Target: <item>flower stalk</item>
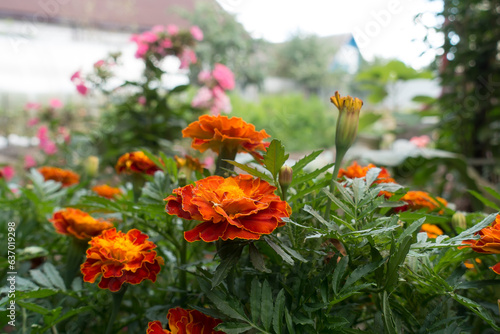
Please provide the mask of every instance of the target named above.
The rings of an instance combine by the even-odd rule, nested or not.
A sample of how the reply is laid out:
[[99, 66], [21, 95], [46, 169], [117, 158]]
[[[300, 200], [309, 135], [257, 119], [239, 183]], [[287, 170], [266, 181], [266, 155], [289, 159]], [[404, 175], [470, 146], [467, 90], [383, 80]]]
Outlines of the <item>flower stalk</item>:
[[112, 292], [112, 297], [113, 303], [112, 308], [112, 312], [108, 321], [108, 322], [105, 334], [112, 334], [113, 332], [113, 326], [119, 311], [124, 295], [128, 287], [128, 284], [124, 284], [119, 291], [115, 292]]

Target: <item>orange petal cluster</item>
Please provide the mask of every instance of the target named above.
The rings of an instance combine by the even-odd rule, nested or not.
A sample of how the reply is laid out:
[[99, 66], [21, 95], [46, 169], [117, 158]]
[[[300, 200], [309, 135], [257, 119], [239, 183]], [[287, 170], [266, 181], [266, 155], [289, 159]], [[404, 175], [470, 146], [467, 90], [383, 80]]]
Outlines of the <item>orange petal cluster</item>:
[[262, 141], [264, 139], [270, 137], [264, 130], [256, 131], [254, 125], [247, 123], [240, 118], [235, 117], [231, 118], [219, 115], [215, 116], [209, 115], [201, 115], [198, 120], [190, 124], [182, 132], [184, 137], [188, 137], [192, 138], [192, 147], [202, 152], [210, 149], [219, 154], [223, 147], [230, 151], [245, 152], [258, 157], [261, 155], [256, 151], [265, 151], [269, 144]]
[[437, 226], [433, 224], [425, 224], [427, 223], [423, 224], [421, 228], [421, 232], [426, 232], [428, 237], [428, 238], [432, 238], [434, 239], [443, 234], [443, 231]]
[[129, 173], [127, 174], [136, 173], [140, 173], [144, 174], [153, 175], [157, 171], [161, 169], [141, 151], [132, 152], [126, 153], [120, 157], [115, 167], [116, 173]]
[[[373, 168], [377, 168], [375, 165], [370, 163], [369, 165], [363, 167], [359, 165], [355, 160], [350, 166], [345, 169], [340, 168], [338, 178], [346, 177], [351, 179], [356, 178], [360, 178], [365, 177], [368, 171]], [[377, 180], [374, 181], [374, 183], [396, 183], [396, 181], [391, 177], [389, 173], [386, 169], [382, 167], [377, 167], [382, 169], [378, 176]]]
[[118, 188], [109, 186], [109, 185], [104, 184], [102, 185], [97, 185], [92, 188], [92, 192], [93, 191], [98, 195], [105, 198], [112, 199], [117, 197], [122, 194], [122, 191]]
[[[466, 240], [462, 242], [464, 246], [459, 247], [459, 249], [471, 247], [473, 251], [480, 253], [489, 254], [500, 254], [500, 215], [497, 215], [495, 220], [491, 226], [487, 226], [475, 234], [481, 238], [473, 240]], [[495, 273], [500, 274], [500, 262], [494, 266], [490, 267]]]
[[51, 180], [62, 183], [62, 187], [67, 187], [79, 183], [79, 175], [72, 171], [55, 167], [45, 166], [37, 169], [43, 176], [46, 181]]
[[224, 331], [215, 331], [214, 328], [219, 324], [223, 322], [219, 319], [216, 319], [206, 315], [196, 310], [188, 310], [177, 307], [177, 308], [169, 310], [167, 317], [169, 330], [163, 329], [160, 321], [149, 322], [148, 325], [147, 334], [224, 334]]
[[147, 240], [148, 236], [137, 229], [133, 229], [124, 233], [113, 228], [105, 231], [100, 235], [91, 239], [89, 248], [86, 253], [87, 259], [80, 267], [85, 282], [93, 283], [100, 277], [99, 287], [103, 289], [108, 289], [113, 292], [118, 291], [124, 283], [134, 284], [138, 284], [147, 278], [155, 283], [156, 277], [160, 270], [160, 266], [164, 263], [163, 259], [153, 250], [157, 246], [152, 242]]
[[398, 212], [410, 210], [410, 211], [414, 211], [422, 209], [425, 209], [429, 212], [441, 209], [439, 212], [441, 214], [445, 211], [440, 208], [446, 207], [448, 203], [446, 200], [440, 197], [432, 198], [427, 192], [421, 191], [409, 191], [399, 200], [407, 202], [407, 205], [402, 206], [394, 209]]
[[175, 161], [178, 169], [180, 170], [182, 169], [190, 171], [198, 171], [202, 174], [204, 166], [200, 163], [199, 159], [191, 157], [190, 155], [186, 155], [182, 158], [176, 155], [174, 158]]
[[184, 187], [178, 188], [173, 191], [174, 194], [166, 198], [166, 213], [176, 215], [185, 219], [203, 221], [191, 230], [184, 233], [185, 239], [190, 242], [201, 240], [208, 242], [219, 240], [235, 239], [258, 240], [262, 234], [271, 234], [276, 228], [284, 225], [282, 218], [291, 216], [291, 209], [287, 202], [283, 201], [273, 192], [277, 189], [267, 182], [249, 175], [240, 175], [227, 178], [217, 176], [211, 176]]
[[98, 220], [89, 215], [89, 214], [78, 209], [70, 208], [64, 209], [54, 213], [52, 219], [48, 219], [54, 226], [58, 233], [66, 235], [70, 235], [83, 240], [97, 236], [105, 230], [113, 228], [113, 224], [110, 222], [102, 220]]

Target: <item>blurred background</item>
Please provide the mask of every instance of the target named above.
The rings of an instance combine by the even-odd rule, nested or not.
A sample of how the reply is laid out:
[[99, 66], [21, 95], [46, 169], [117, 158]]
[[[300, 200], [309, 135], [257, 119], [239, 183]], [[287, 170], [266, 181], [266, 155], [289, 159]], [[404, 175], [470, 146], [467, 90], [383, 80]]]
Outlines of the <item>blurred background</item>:
[[[198, 115], [189, 104], [200, 87], [199, 74], [217, 63], [226, 65], [234, 74], [236, 86], [229, 94], [231, 116], [238, 116], [282, 141], [293, 159], [314, 150], [325, 149], [317, 165], [332, 162], [337, 112], [328, 98], [336, 92], [361, 98], [364, 102], [356, 145], [348, 153], [347, 159], [389, 167], [399, 183], [427, 190], [452, 202], [459, 210], [480, 210], [483, 204], [468, 189], [491, 198], [486, 188], [498, 190], [500, 131], [500, 0], [415, 0], [294, 1], [234, 0], [87, 0], [18, 0], [0, 1], [0, 165], [20, 169], [42, 164], [79, 165], [90, 155], [102, 155], [102, 166], [111, 166], [120, 153], [140, 147], [173, 151], [179, 140], [179, 130]], [[130, 37], [150, 31], [159, 25], [188, 29], [196, 25], [204, 34], [195, 49], [197, 60], [188, 67], [182, 65], [182, 57], [170, 56], [148, 62], [137, 55], [138, 44]], [[61, 155], [46, 146], [50, 130]], [[79, 75], [90, 72], [94, 73], [84, 86]], [[141, 117], [147, 117], [152, 127], [145, 132]], [[148, 77], [147, 69], [157, 69], [154, 75]]]

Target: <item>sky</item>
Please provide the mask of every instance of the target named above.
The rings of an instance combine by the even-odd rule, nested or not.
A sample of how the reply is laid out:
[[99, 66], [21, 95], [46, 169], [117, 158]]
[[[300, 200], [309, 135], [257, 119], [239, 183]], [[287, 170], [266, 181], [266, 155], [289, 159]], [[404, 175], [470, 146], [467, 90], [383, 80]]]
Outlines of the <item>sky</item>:
[[[429, 64], [435, 58], [436, 50], [431, 50], [422, 42], [427, 30], [423, 25], [434, 26], [441, 22], [434, 14], [440, 11], [443, 5], [441, 0], [320, 0], [217, 0], [224, 9], [236, 15], [237, 20], [255, 37], [262, 38], [271, 42], [282, 42], [299, 31], [303, 33], [324, 36], [347, 33], [353, 34], [363, 56], [366, 60], [373, 60], [374, 56], [393, 59], [399, 59], [416, 68], [420, 68]], [[431, 34], [429, 38], [433, 45], [437, 47], [442, 44], [443, 37], [438, 34]], [[423, 13], [418, 22], [414, 22], [418, 13]]]

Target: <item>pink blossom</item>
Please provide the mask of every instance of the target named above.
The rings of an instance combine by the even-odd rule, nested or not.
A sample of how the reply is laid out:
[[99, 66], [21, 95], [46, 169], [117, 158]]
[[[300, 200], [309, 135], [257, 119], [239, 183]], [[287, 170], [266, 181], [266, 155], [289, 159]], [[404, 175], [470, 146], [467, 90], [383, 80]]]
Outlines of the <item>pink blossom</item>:
[[230, 90], [234, 89], [235, 85], [234, 75], [230, 69], [224, 65], [222, 64], [216, 63], [214, 69], [212, 72], [212, 74], [215, 79], [223, 90]]
[[215, 162], [214, 158], [210, 156], [208, 156], [204, 159], [203, 164], [203, 166], [208, 169], [212, 168], [214, 166], [214, 162]]
[[62, 108], [63, 106], [63, 104], [59, 99], [55, 98], [54, 98], [49, 101], [49, 103], [50, 107], [56, 109]]
[[81, 80], [81, 75], [80, 71], [76, 71], [71, 77], [70, 80], [74, 82], [76, 80]]
[[171, 25], [167, 25], [166, 29], [167, 33], [173, 36], [178, 34], [179, 28], [175, 25], [169, 24]]
[[36, 118], [32, 118], [28, 120], [27, 125], [28, 127], [32, 127], [38, 124], [39, 123], [39, 119], [35, 117]]
[[143, 42], [149, 43], [153, 43], [157, 41], [158, 39], [158, 35], [150, 31], [146, 31], [140, 35], [140, 40]]
[[164, 48], [168, 49], [172, 47], [172, 42], [169, 38], [165, 38], [165, 39], [161, 41], [160, 45]]
[[423, 136], [416, 136], [411, 138], [410, 141], [412, 143], [416, 146], [420, 148], [423, 148], [427, 146], [430, 142], [430, 137], [426, 135], [421, 135]]
[[160, 33], [164, 32], [165, 31], [165, 27], [161, 25], [156, 25], [152, 27], [151, 31], [157, 34]]
[[195, 108], [203, 109], [207, 109], [211, 107], [212, 103], [213, 96], [212, 92], [209, 88], [205, 87], [202, 87], [197, 93], [195, 97], [193, 99], [191, 103], [191, 106]]
[[100, 68], [106, 64], [107, 63], [103, 60], [97, 60], [99, 61], [95, 62], [93, 66], [95, 67], [93, 68], [98, 68], [96, 69]]
[[210, 110], [213, 115], [217, 115], [221, 113], [219, 112], [229, 113], [233, 110], [232, 109], [231, 103], [229, 98], [226, 94], [222, 89], [218, 87], [214, 87], [212, 90], [213, 98], [213, 104]]
[[130, 38], [130, 41], [137, 43], [141, 42], [140, 41], [140, 35], [136, 34], [132, 34]]
[[41, 125], [37, 132], [37, 135], [36, 135], [40, 142], [41, 142], [45, 141], [49, 139], [48, 134], [48, 127], [44, 125], [42, 127]]
[[30, 155], [26, 155], [25, 158], [24, 167], [25, 169], [29, 169], [35, 167], [36, 165], [36, 160]]
[[202, 30], [197, 26], [193, 26], [190, 28], [190, 32], [194, 39], [200, 41], [202, 41], [204, 36]]
[[41, 108], [41, 104], [37, 103], [29, 102], [25, 105], [25, 110], [39, 110]]
[[149, 45], [144, 43], [138, 43], [137, 47], [138, 47], [136, 52], [135, 55], [136, 58], [144, 58], [149, 49]]
[[69, 143], [71, 138], [69, 130], [65, 127], [63, 126], [59, 126], [58, 129], [58, 135], [62, 136], [65, 143]]
[[1, 169], [0, 170], [0, 178], [3, 178], [7, 180], [8, 181], [13, 178], [13, 177], [15, 173], [14, 168], [11, 166], [6, 166]]
[[207, 84], [212, 80], [212, 76], [210, 71], [204, 70], [200, 72], [198, 76], [198, 81], [202, 83]]
[[88, 88], [84, 85], [86, 84], [80, 83], [76, 85], [76, 88], [78, 92], [79, 93], [84, 96], [87, 95], [88, 91]]
[[181, 62], [180, 65], [179, 69], [187, 69], [191, 63], [196, 63], [197, 59], [196, 54], [191, 49], [185, 48], [182, 52], [180, 56], [178, 56]]
[[147, 101], [145, 96], [140, 96], [137, 101], [139, 104], [144, 106], [145, 105]]
[[49, 139], [48, 139], [45, 141], [40, 143], [40, 148], [48, 155], [53, 155], [58, 152], [55, 142]]

